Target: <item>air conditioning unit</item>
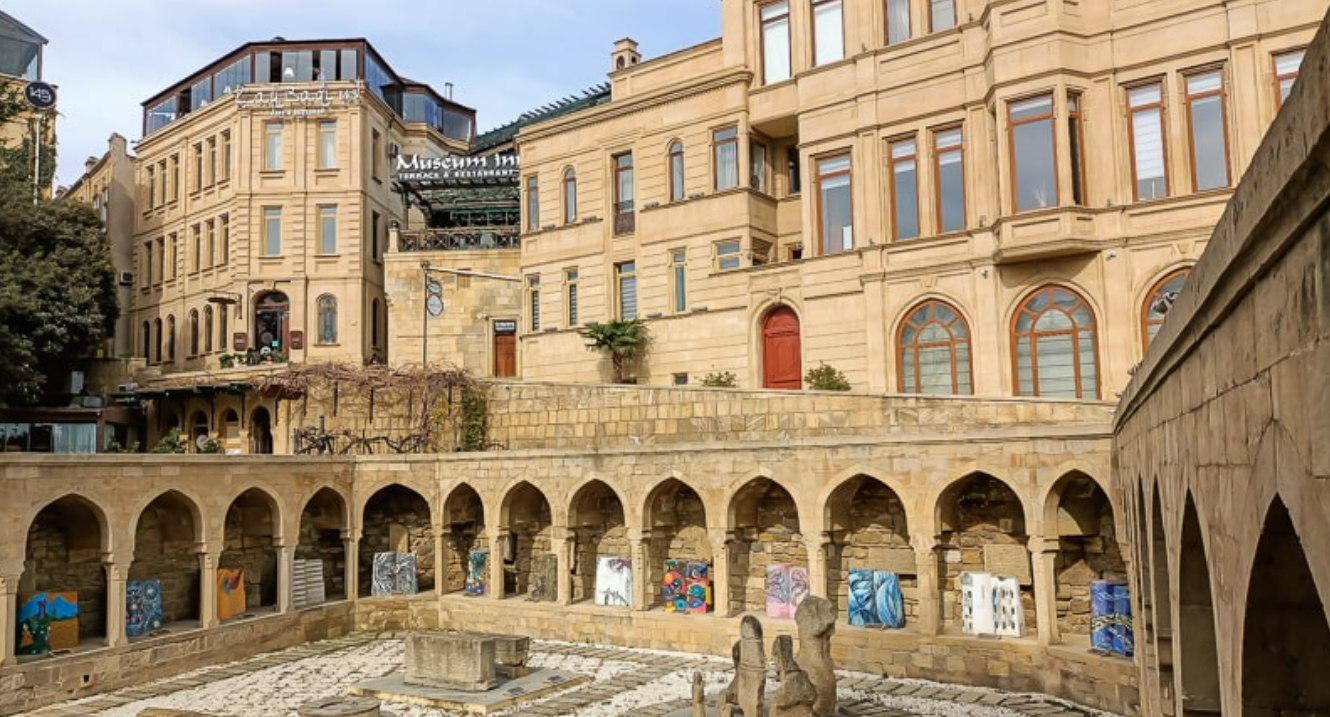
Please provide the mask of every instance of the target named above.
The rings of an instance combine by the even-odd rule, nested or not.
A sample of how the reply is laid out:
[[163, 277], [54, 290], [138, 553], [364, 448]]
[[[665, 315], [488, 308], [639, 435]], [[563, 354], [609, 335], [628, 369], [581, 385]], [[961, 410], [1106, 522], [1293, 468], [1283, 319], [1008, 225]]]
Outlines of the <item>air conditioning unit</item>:
[[136, 382], [126, 383], [118, 384], [118, 392], [123, 393], [130, 393], [138, 390], [139, 386]]
[[120, 271], [118, 274], [118, 283], [122, 286], [132, 286], [134, 283], [134, 273], [130, 271]]

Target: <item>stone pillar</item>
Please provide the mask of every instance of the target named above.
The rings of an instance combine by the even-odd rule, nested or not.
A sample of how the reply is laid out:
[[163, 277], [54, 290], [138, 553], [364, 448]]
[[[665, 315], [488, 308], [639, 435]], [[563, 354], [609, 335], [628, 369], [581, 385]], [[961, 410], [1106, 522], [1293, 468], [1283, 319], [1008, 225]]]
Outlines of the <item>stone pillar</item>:
[[935, 635], [939, 633], [944, 622], [942, 618], [942, 599], [938, 575], [939, 566], [938, 541], [932, 535], [915, 535], [910, 539], [916, 555], [917, 575], [917, 611], [916, 624], [921, 635]]
[[712, 577], [714, 608], [714, 613], [719, 616], [727, 618], [730, 614], [730, 552], [733, 541], [732, 532], [724, 529], [708, 529], [708, 536], [712, 547], [713, 561]]
[[633, 575], [631, 606], [633, 610], [641, 611], [650, 610], [652, 600], [650, 579], [652, 563], [650, 544], [651, 531], [647, 529], [629, 529], [628, 536], [631, 547], [631, 556]]
[[435, 561], [434, 571], [435, 575], [434, 594], [438, 597], [442, 597], [447, 591], [447, 569], [449, 553], [444, 532], [444, 525], [433, 525], [435, 545], [434, 549]]
[[341, 533], [344, 550], [344, 587], [345, 599], [354, 600], [358, 598], [358, 571], [359, 559], [358, 552], [360, 535], [359, 531], [345, 530]]
[[16, 622], [18, 585], [22, 572], [8, 574], [0, 574], [0, 667], [15, 664], [15, 641], [14, 636], [18, 630]]
[[501, 526], [490, 533], [489, 538], [490, 549], [488, 593], [493, 599], [501, 599], [505, 598], [504, 573], [504, 568], [506, 548], [506, 541], [513, 539], [506, 526]]
[[103, 559], [106, 573], [106, 646], [115, 647], [127, 644], [126, 627], [126, 594], [129, 563], [115, 563], [110, 555]]
[[1057, 625], [1056, 610], [1056, 560], [1059, 550], [1059, 540], [1055, 537], [1050, 538], [1033, 536], [1028, 539], [1028, 546], [1032, 560], [1032, 573], [1038, 637], [1040, 644], [1049, 645], [1061, 643], [1060, 632]]
[[831, 548], [832, 539], [830, 533], [826, 531], [805, 533], [803, 537], [808, 555], [810, 594], [828, 599], [828, 555]]
[[212, 553], [201, 547], [197, 553], [200, 566], [200, 585], [199, 626], [203, 628], [209, 628], [218, 626], [217, 609], [217, 569], [220, 557], [220, 552]]
[[295, 546], [276, 545], [275, 550], [277, 557], [277, 601], [276, 608], [278, 613], [286, 613], [292, 611], [294, 600], [294, 564]]
[[[572, 580], [573, 552], [576, 548], [573, 531], [561, 526], [552, 526], [551, 530], [551, 548], [556, 553], [557, 603], [563, 605], [569, 605], [572, 601]], [[578, 565], [580, 571], [590, 570], [594, 572], [596, 565]]]

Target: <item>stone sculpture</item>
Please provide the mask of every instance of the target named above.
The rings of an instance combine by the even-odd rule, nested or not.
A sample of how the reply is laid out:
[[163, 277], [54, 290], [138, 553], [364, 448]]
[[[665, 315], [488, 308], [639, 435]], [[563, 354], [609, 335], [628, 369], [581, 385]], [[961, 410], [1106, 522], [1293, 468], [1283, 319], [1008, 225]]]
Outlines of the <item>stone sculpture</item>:
[[733, 706], [738, 704], [738, 687], [741, 658], [741, 641], [736, 641], [732, 647], [732, 658], [734, 670], [734, 676], [718, 701], [718, 710], [720, 717], [731, 717]]
[[692, 717], [706, 717], [705, 695], [702, 674], [696, 670], [693, 674], [692, 693]]
[[819, 692], [804, 670], [800, 668], [794, 657], [793, 640], [789, 635], [781, 635], [776, 638], [773, 645], [773, 655], [780, 685], [773, 697], [770, 717], [815, 717], [814, 707]]
[[763, 709], [766, 674], [766, 660], [762, 625], [756, 616], [745, 615], [741, 621], [739, 648], [739, 660], [736, 672], [736, 691], [737, 703], [745, 717], [760, 717], [764, 714]]
[[817, 690], [817, 699], [813, 707], [813, 714], [817, 717], [830, 717], [837, 712], [836, 681], [833, 663], [830, 654], [830, 641], [835, 628], [836, 615], [834, 605], [824, 597], [810, 596], [798, 606], [795, 616], [799, 637], [798, 663]]

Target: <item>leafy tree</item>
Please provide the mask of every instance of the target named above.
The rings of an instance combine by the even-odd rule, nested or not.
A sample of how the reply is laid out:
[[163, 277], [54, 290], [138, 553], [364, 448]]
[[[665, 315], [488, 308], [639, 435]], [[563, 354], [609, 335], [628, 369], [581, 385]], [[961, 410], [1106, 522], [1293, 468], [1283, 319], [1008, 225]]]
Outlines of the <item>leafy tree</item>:
[[[0, 146], [0, 405], [36, 403], [52, 393], [50, 384], [91, 354], [97, 345], [111, 334], [118, 314], [110, 249], [100, 220], [89, 207], [72, 202], [33, 198], [31, 138]], [[25, 110], [12, 88], [0, 95], [0, 126], [27, 123], [20, 113]], [[53, 147], [43, 147], [41, 174], [48, 183], [55, 157]]]
[[610, 359], [615, 383], [624, 383], [624, 367], [627, 362], [643, 354], [648, 346], [649, 338], [646, 326], [639, 320], [617, 320], [604, 323], [591, 322], [579, 330], [580, 335], [587, 340], [586, 346], [589, 350], [601, 352], [608, 355]]

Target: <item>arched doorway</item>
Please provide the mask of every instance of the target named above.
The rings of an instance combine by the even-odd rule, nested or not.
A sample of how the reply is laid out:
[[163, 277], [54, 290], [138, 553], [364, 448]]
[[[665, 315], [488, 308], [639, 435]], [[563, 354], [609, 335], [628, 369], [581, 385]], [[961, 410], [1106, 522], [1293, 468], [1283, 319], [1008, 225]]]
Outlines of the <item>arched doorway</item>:
[[439, 579], [444, 581], [444, 592], [462, 592], [473, 597], [488, 594], [489, 573], [488, 566], [493, 558], [486, 533], [483, 501], [475, 489], [468, 484], [461, 484], [450, 493], [444, 504], [444, 525], [447, 554], [444, 569], [446, 574]]
[[807, 551], [802, 537], [797, 507], [791, 494], [782, 485], [761, 476], [749, 482], [734, 495], [729, 509], [735, 538], [730, 557], [730, 573], [739, 579], [718, 589], [728, 589], [730, 611], [734, 614], [745, 612], [765, 613], [768, 618], [792, 619], [794, 609], [810, 592]]
[[[620, 561], [631, 561], [631, 549], [628, 541], [622, 502], [614, 490], [602, 481], [595, 480], [580, 489], [572, 501], [568, 526], [574, 538], [574, 560], [572, 580], [573, 601], [592, 600], [598, 604], [632, 606], [631, 582], [627, 591], [623, 590], [622, 579], [607, 580], [607, 584], [599, 584], [601, 557]], [[612, 578], [625, 571], [619, 570], [613, 575], [607, 575]], [[632, 565], [627, 572], [628, 577], [632, 575], [632, 569]]]
[[[68, 495], [48, 505], [40, 511], [28, 529], [24, 571], [19, 583], [17, 655], [45, 654], [52, 650], [71, 649], [106, 634], [107, 581], [103, 561], [105, 520], [101, 509], [83, 497]], [[3, 635], [0, 639], [13, 639], [12, 635]]]
[[[131, 612], [127, 625], [127, 635], [139, 638], [162, 628], [173, 629], [193, 627], [187, 623], [200, 619], [201, 573], [198, 554], [201, 537], [201, 523], [197, 506], [188, 498], [176, 491], [169, 491], [156, 497], [139, 515], [135, 529], [133, 560], [127, 578], [134, 582], [156, 581], [156, 586], [144, 585], [146, 599], [142, 616], [134, 614], [135, 605], [128, 606]], [[147, 592], [149, 587], [156, 587], [156, 601]]]
[[763, 383], [764, 388], [799, 390], [802, 384], [800, 322], [796, 313], [789, 306], [778, 306], [764, 317], [762, 324], [762, 349]]
[[280, 352], [285, 354], [288, 345], [290, 304], [286, 294], [279, 292], [271, 292], [260, 297], [255, 305], [255, 349], [263, 353], [265, 349], [271, 352]]
[[1092, 632], [1091, 593], [1092, 583], [1097, 580], [1121, 581], [1126, 575], [1126, 565], [1121, 552], [1111, 503], [1106, 493], [1092, 477], [1078, 471], [1062, 476], [1055, 485], [1045, 509], [1045, 525], [1057, 534], [1058, 546], [1054, 567], [1056, 595], [1056, 618], [1059, 633], [1064, 640], [1073, 644], [1088, 644]]
[[[224, 548], [218, 563], [219, 573], [218, 617], [223, 620], [249, 610], [260, 608], [275, 608], [278, 602], [278, 570], [275, 540], [281, 520], [275, 503], [270, 495], [256, 488], [250, 488], [238, 496], [228, 508], [224, 526]], [[240, 603], [238, 597], [229, 602], [223, 596], [236, 594], [232, 588], [243, 584], [244, 604]]]
[[1256, 551], [1248, 589], [1244, 621], [1242, 663], [1242, 714], [1246, 717], [1274, 717], [1278, 715], [1330, 715], [1330, 681], [1325, 678], [1326, 665], [1330, 665], [1330, 626], [1304, 551], [1304, 547], [1282, 499], [1277, 495], [1268, 512]]
[[379, 595], [401, 593], [409, 590], [411, 581], [408, 573], [397, 574], [410, 569], [410, 558], [397, 558], [375, 566], [375, 554], [414, 555], [416, 593], [433, 591], [435, 583], [435, 542], [429, 502], [419, 492], [394, 483], [381, 489], [372, 495], [365, 505], [362, 518], [362, 535], [359, 546], [358, 571], [359, 596], [366, 598], [374, 594], [375, 569], [381, 570]]
[[952, 484], [940, 497], [936, 510], [940, 533], [938, 541], [942, 557], [938, 564], [938, 579], [942, 610], [942, 626], [946, 629], [964, 630], [963, 574], [968, 573], [987, 573], [1015, 579], [1019, 588], [1020, 616], [1024, 623], [1013, 628], [1027, 635], [1037, 630], [1032, 568], [1029, 555], [1024, 506], [1018, 494], [1002, 479], [983, 473], [975, 473]]
[[505, 498], [501, 510], [503, 524], [501, 528], [503, 571], [504, 578], [503, 595], [507, 597], [521, 596], [538, 601], [557, 601], [557, 558], [552, 540], [552, 520], [549, 502], [541, 491], [530, 483], [524, 481], [512, 489]]
[[266, 408], [260, 407], [253, 412], [250, 422], [250, 454], [273, 454], [273, 443], [270, 414]]
[[[308, 502], [302, 512], [297, 546], [294, 557], [298, 564], [295, 571], [296, 608], [317, 604], [327, 600], [345, 599], [346, 554], [342, 536], [346, 528], [346, 503], [340, 494], [326, 487], [319, 490]], [[323, 599], [318, 599], [320, 592]]]
[[[707, 587], [715, 588], [711, 582], [713, 555], [706, 527], [705, 505], [696, 491], [676, 478], [670, 478], [654, 489], [647, 501], [647, 521], [651, 529], [649, 547], [649, 566], [637, 570], [646, 582], [651, 603], [660, 602], [667, 612], [686, 613], [705, 613], [711, 609], [707, 599]], [[690, 599], [690, 588], [701, 596]]]
[[[845, 482], [832, 493], [826, 505], [827, 524], [832, 528], [827, 570], [827, 594], [836, 604], [838, 613], [846, 616], [851, 626], [878, 626], [899, 627], [908, 616], [917, 615], [917, 561], [910, 543], [905, 508], [897, 493], [883, 482], [870, 476], [858, 475]], [[892, 590], [883, 573], [894, 573], [896, 590]], [[895, 610], [889, 597], [893, 591], [901, 599]], [[889, 599], [879, 602], [873, 598], [883, 594]]]
[[1182, 716], [1189, 717], [1222, 713], [1213, 604], [1208, 562], [1197, 513], [1192, 497], [1188, 493], [1180, 549], [1179, 580], [1179, 618], [1178, 635], [1181, 672]]

